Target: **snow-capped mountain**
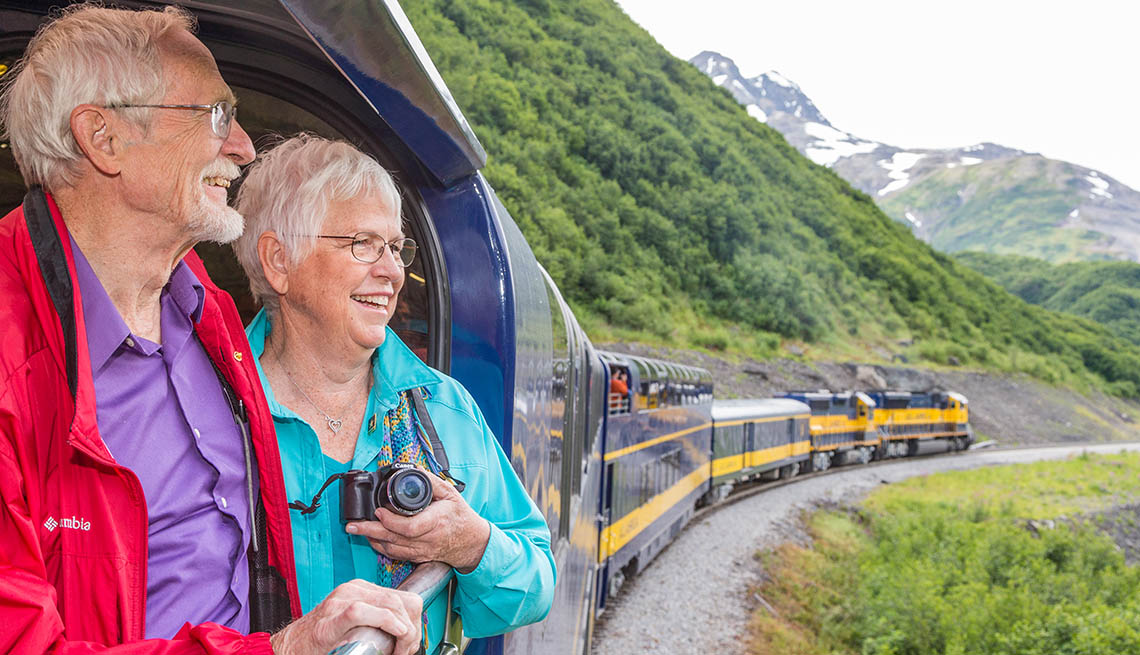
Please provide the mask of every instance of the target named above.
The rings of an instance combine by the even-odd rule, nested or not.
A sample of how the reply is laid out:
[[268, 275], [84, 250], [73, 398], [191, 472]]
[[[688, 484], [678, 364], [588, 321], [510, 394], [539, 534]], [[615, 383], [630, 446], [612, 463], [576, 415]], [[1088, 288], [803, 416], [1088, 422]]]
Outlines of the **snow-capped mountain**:
[[714, 52], [704, 51], [689, 61], [695, 65], [718, 85], [728, 89], [741, 105], [745, 106], [749, 114], [763, 122], [768, 122], [770, 114], [778, 112], [807, 121], [830, 125], [808, 97], [793, 83], [773, 70], [748, 80], [744, 78], [733, 61]]
[[706, 50], [689, 61], [733, 95], [753, 117], [781, 132], [790, 144], [817, 164], [828, 166], [854, 186], [871, 196], [888, 215], [910, 224], [917, 235], [943, 251], [972, 250], [1030, 255], [1054, 261], [1113, 258], [1140, 261], [1140, 193], [1098, 171], [991, 143], [947, 149], [904, 149], [858, 137], [833, 126], [797, 85], [773, 70], [750, 79], [743, 76], [731, 58]]

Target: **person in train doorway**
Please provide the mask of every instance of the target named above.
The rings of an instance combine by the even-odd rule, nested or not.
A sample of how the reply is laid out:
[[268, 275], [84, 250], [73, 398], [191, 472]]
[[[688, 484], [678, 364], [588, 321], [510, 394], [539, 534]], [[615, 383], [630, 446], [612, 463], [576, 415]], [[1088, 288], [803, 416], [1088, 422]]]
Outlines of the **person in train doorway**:
[[622, 369], [614, 367], [612, 371], [610, 382], [610, 394], [616, 394], [623, 398], [629, 393], [628, 386], [623, 377]]
[[182, 10], [128, 12], [85, 5], [64, 11], [38, 31], [18, 64], [5, 76], [0, 117], [29, 190], [22, 205], [0, 220], [0, 456], [0, 650], [7, 653], [88, 652], [118, 645], [117, 653], [324, 653], [357, 624], [377, 626], [399, 637], [399, 652], [411, 652], [419, 643], [419, 598], [359, 582], [339, 588], [309, 613], [272, 635], [255, 630], [277, 627], [300, 615], [285, 494], [273, 423], [233, 300], [212, 284], [191, 248], [200, 241], [230, 242], [242, 232], [243, 219], [227, 205], [226, 187], [254, 157], [253, 145], [234, 117], [235, 99], [206, 47], [194, 35], [194, 18]]
[[[458, 381], [424, 364], [388, 326], [417, 247], [401, 223], [401, 197], [390, 175], [377, 161], [346, 143], [303, 133], [278, 144], [251, 166], [234, 205], [247, 221], [246, 232], [233, 246], [261, 309], [246, 329], [276, 427], [289, 498], [302, 609], [307, 611], [339, 583], [359, 578], [387, 586], [397, 586], [417, 562], [442, 561], [456, 569], [455, 606], [467, 637], [493, 636], [544, 618], [552, 605], [555, 570], [546, 521], [520, 481], [471, 395]], [[363, 510], [347, 497], [362, 472], [399, 470], [418, 470], [410, 499]], [[444, 634], [449, 608], [443, 593], [425, 609], [427, 652], [432, 652]], [[376, 476], [364, 492], [373, 493], [386, 477]], [[392, 480], [389, 492], [406, 483]]]

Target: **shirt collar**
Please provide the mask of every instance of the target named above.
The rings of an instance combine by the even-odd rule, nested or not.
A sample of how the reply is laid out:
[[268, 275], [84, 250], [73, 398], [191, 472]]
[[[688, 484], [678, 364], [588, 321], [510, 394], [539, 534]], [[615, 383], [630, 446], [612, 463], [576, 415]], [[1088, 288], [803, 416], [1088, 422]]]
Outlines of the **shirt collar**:
[[[399, 404], [399, 395], [408, 389], [436, 384], [442, 381], [440, 374], [422, 362], [399, 338], [391, 328], [386, 328], [385, 340], [372, 358], [374, 384], [370, 393], [374, 395], [380, 407], [386, 412]], [[268, 314], [262, 308], [246, 329], [247, 335], [272, 414], [278, 417], [297, 418], [295, 413], [277, 402], [261, 368], [259, 359], [265, 348], [265, 342], [272, 329]]]
[[204, 307], [204, 287], [195, 274], [184, 261], [180, 260], [173, 270], [169, 281], [165, 289], [176, 304], [180, 312], [189, 317], [192, 323], [200, 322]]
[[[98, 371], [131, 333], [118, 310], [110, 299], [101, 282], [74, 239], [69, 235], [76, 268], [76, 275], [81, 295], [92, 370]], [[187, 315], [194, 324], [200, 321], [204, 305], [204, 287], [193, 272], [182, 260], [175, 267], [163, 294], [169, 293], [179, 310]]]

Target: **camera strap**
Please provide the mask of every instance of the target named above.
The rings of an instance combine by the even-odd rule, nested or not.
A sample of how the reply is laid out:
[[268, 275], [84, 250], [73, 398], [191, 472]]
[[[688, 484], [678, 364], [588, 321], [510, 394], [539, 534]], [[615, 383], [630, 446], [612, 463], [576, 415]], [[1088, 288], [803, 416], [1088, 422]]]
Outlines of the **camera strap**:
[[426, 408], [422, 391], [418, 386], [409, 390], [415, 407], [416, 416], [428, 437], [432, 451], [432, 454], [440, 468], [440, 474], [446, 479], [452, 482], [458, 491], [462, 492], [466, 484], [450, 475], [449, 468], [449, 461], [444, 447], [440, 439], [429, 414]]
[[320, 506], [321, 497], [329, 485], [347, 475], [347, 473], [335, 473], [328, 477], [308, 506], [300, 500], [289, 501], [288, 508], [300, 511], [302, 515], [309, 514], [316, 511]]

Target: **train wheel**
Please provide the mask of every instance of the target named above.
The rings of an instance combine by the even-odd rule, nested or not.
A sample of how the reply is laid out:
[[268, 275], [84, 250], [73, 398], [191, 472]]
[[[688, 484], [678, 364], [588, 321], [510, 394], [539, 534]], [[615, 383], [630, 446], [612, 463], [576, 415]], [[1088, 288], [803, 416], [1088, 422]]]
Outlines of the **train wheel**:
[[814, 468], [819, 471], [825, 471], [829, 469], [832, 463], [832, 460], [828, 453], [819, 452], [815, 456]]
[[910, 457], [917, 456], [919, 448], [919, 443], [917, 439], [911, 439], [906, 442], [906, 456]]
[[625, 578], [623, 571], [618, 570], [611, 575], [609, 582], [608, 598], [616, 597], [622, 585], [624, 584]]

